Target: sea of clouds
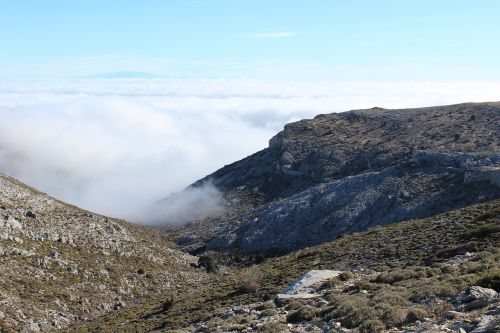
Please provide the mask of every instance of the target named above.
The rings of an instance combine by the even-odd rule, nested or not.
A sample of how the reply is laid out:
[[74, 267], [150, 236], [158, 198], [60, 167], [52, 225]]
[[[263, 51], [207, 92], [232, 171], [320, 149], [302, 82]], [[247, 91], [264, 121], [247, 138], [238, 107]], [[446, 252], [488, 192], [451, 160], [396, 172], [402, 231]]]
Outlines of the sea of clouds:
[[[217, 197], [216, 189], [204, 188], [198, 193], [189, 193], [186, 200], [176, 198], [160, 211], [152, 212], [144, 208], [177, 191], [221, 167], [266, 147], [268, 140], [289, 122], [325, 113], [378, 106], [388, 108], [414, 107], [475, 101], [489, 101], [500, 100], [500, 82], [493, 81], [471, 82], [382, 82], [348, 83], [272, 81], [222, 79], [156, 79], [83, 79], [68, 81], [12, 82], [0, 83], [0, 171], [63, 200], [94, 211], [147, 223], [182, 223], [188, 220], [182, 213], [192, 204], [204, 208], [203, 199]], [[218, 211], [218, 207], [212, 208], [209, 200], [207, 211]]]

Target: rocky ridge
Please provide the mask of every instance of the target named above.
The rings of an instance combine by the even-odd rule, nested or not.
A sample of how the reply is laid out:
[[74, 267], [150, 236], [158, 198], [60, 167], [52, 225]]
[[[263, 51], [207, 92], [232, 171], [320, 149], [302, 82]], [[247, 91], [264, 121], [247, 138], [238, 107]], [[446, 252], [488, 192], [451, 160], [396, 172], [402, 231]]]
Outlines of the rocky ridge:
[[215, 219], [206, 219], [172, 232], [185, 249], [197, 252], [207, 250], [239, 250], [249, 253], [254, 252], [280, 253], [287, 252], [333, 239], [343, 234], [364, 230], [373, 226], [424, 217], [500, 197], [500, 156], [497, 148], [500, 135], [500, 103], [471, 103], [438, 107], [400, 110], [389, 110], [377, 108], [324, 115], [286, 125], [284, 130], [271, 139], [268, 148], [219, 170], [194, 184], [195, 188], [208, 180], [224, 193], [228, 203], [225, 215]]

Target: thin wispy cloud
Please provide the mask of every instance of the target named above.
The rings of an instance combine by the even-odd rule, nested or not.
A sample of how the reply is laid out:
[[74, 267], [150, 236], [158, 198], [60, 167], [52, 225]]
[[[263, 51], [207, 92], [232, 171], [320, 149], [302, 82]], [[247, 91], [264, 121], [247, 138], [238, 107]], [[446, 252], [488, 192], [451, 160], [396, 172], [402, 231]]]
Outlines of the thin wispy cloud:
[[252, 39], [277, 39], [288, 38], [296, 36], [299, 33], [295, 32], [265, 32], [261, 33], [254, 33], [245, 35], [244, 37]]

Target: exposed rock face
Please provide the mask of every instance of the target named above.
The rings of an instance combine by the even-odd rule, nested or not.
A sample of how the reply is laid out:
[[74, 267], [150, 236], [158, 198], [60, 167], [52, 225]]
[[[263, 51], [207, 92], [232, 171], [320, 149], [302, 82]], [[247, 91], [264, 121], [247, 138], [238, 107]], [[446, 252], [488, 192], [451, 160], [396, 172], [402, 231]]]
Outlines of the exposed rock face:
[[194, 184], [196, 186], [209, 180], [226, 194], [232, 204], [225, 217], [203, 222], [180, 231], [180, 237], [188, 234], [192, 239], [197, 237], [210, 249], [237, 248], [247, 252], [273, 251], [284, 252], [330, 240], [342, 234], [362, 230], [377, 225], [424, 217], [500, 197], [500, 157], [497, 150], [500, 133], [500, 103], [481, 103], [406, 110], [387, 110], [378, 108], [318, 116], [311, 120], [304, 120], [287, 125], [284, 130], [271, 139], [269, 147], [251, 156], [223, 168]]

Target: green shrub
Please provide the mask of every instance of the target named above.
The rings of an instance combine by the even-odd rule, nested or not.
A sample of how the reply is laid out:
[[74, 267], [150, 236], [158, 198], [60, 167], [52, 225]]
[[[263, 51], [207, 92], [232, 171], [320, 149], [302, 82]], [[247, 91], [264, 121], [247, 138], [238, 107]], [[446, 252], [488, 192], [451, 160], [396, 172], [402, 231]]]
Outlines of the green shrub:
[[259, 332], [264, 333], [282, 333], [286, 332], [286, 328], [285, 325], [278, 322], [269, 322], [271, 323], [266, 323], [259, 328]]
[[398, 270], [380, 274], [375, 278], [374, 282], [378, 283], [393, 284], [402, 281], [411, 279], [420, 278], [426, 276], [425, 272], [406, 269], [407, 270]]
[[277, 311], [274, 309], [266, 309], [260, 313], [259, 318], [267, 317], [271, 317], [277, 315]]
[[406, 313], [405, 309], [399, 306], [393, 306], [386, 304], [380, 304], [376, 306], [376, 310], [380, 313], [379, 317], [388, 328], [393, 327], [398, 327], [402, 325], [406, 319]]
[[339, 295], [332, 299], [332, 303], [333, 305], [323, 310], [321, 315], [329, 319], [334, 319], [341, 322], [342, 325], [348, 328], [353, 328], [357, 327], [366, 320], [377, 319], [377, 313], [375, 309], [368, 305], [368, 298], [363, 295]]
[[239, 287], [239, 291], [243, 293], [255, 293], [259, 290], [261, 286], [259, 281], [261, 278], [261, 274], [257, 267], [258, 266], [252, 266], [244, 271], [241, 275], [241, 278]]
[[481, 278], [477, 281], [477, 285], [481, 286], [482, 287], [493, 289], [498, 292], [500, 292], [500, 269], [498, 269], [487, 272], [485, 276]]
[[373, 296], [370, 300], [370, 305], [374, 306], [378, 304], [401, 305], [403, 305], [409, 303], [408, 299], [406, 297], [406, 292], [399, 292], [391, 290], [382, 290], [373, 295]]
[[372, 319], [364, 322], [359, 326], [359, 332], [362, 333], [379, 333], [385, 331], [385, 326], [383, 322], [378, 319]]
[[338, 277], [341, 281], [347, 281], [353, 278], [354, 276], [355, 275], [351, 272], [347, 271], [346, 272], [342, 272]]
[[266, 302], [265, 302], [255, 307], [255, 310], [260, 311], [271, 309], [274, 309], [276, 306], [274, 302], [270, 301]]
[[301, 301], [293, 300], [295, 301], [292, 301], [285, 306], [285, 310], [289, 311], [296, 310], [300, 308], [304, 305]]
[[208, 273], [218, 273], [219, 269], [218, 265], [215, 259], [210, 255], [205, 255], [200, 257], [198, 263], [200, 266], [205, 268]]
[[309, 321], [316, 317], [317, 313], [316, 309], [311, 306], [307, 305], [302, 307], [298, 310], [289, 314], [286, 319], [288, 323], [295, 323], [305, 321]]
[[425, 308], [417, 306], [414, 307], [409, 309], [406, 316], [406, 322], [409, 323], [414, 323], [414, 322], [423, 320], [425, 318], [429, 317], [429, 313], [428, 312]]

